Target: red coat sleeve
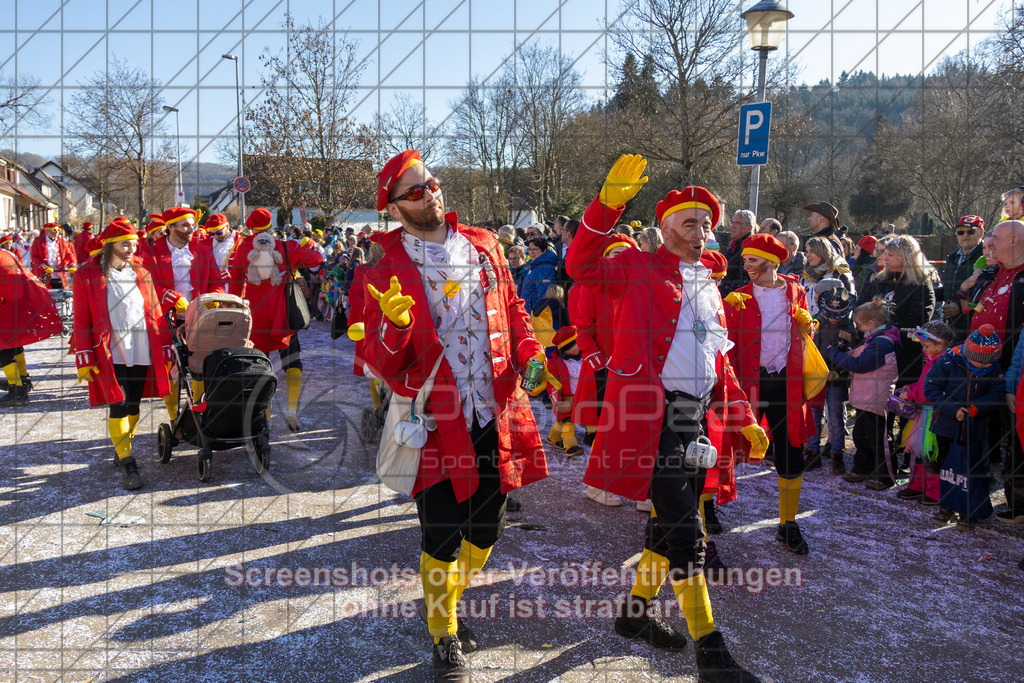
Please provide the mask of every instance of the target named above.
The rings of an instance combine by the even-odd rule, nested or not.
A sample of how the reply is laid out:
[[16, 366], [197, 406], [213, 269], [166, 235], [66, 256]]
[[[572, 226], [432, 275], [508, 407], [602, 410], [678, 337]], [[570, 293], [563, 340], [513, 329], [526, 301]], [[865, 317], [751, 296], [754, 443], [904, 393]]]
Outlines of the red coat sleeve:
[[95, 326], [90, 306], [90, 289], [88, 276], [92, 274], [83, 272], [77, 274], [73, 281], [73, 306], [75, 361], [78, 368], [96, 366], [98, 362], [95, 351], [96, 344], [95, 331]]
[[629, 279], [629, 268], [623, 259], [602, 257], [603, 252], [606, 246], [607, 230], [614, 226], [623, 211], [605, 208], [595, 197], [585, 212], [581, 226], [571, 244], [566, 256], [567, 273], [574, 281], [596, 289], [616, 300], [624, 295]]
[[592, 291], [580, 284], [575, 284], [570, 290], [568, 297], [569, 322], [577, 328], [577, 344], [579, 348], [582, 360], [595, 370], [603, 368], [607, 361], [596, 340], [596, 331], [597, 319], [596, 300]]

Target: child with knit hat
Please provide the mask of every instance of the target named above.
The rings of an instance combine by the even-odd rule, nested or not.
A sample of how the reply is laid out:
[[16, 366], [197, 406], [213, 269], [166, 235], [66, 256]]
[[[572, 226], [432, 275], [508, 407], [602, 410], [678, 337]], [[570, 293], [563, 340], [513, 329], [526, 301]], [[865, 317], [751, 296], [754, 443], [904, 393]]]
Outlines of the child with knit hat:
[[987, 483], [988, 459], [983, 446], [987, 430], [987, 417], [1004, 403], [1005, 384], [999, 363], [1003, 344], [992, 325], [985, 324], [970, 334], [966, 341], [935, 361], [925, 380], [924, 395], [935, 408], [931, 426], [936, 438], [940, 462], [940, 510], [934, 519], [944, 525], [959, 516], [958, 528], [970, 529], [976, 521], [987, 518], [993, 513]]

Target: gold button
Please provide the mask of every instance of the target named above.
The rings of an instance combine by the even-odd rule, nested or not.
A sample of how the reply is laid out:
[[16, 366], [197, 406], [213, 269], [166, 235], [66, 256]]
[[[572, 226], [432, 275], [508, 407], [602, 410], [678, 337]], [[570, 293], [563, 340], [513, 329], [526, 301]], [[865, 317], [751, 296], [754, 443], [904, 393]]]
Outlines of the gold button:
[[666, 343], [670, 343], [671, 341], [671, 337], [666, 337], [665, 340]]
[[681, 302], [681, 298], [680, 297], [676, 297], [674, 300], [675, 303], [679, 303]]
[[677, 323], [677, 319], [671, 319], [670, 323], [675, 324]]

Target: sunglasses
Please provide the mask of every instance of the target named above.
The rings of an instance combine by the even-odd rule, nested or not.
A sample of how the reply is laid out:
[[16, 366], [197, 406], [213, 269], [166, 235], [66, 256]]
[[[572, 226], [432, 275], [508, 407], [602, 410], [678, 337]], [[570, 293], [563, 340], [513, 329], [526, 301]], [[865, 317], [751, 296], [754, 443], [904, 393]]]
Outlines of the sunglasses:
[[391, 201], [397, 201], [401, 199], [412, 202], [419, 200], [423, 197], [426, 190], [428, 190], [435, 195], [440, 189], [440, 185], [437, 178], [431, 178], [424, 184], [408, 187], [404, 193], [393, 198]]
[[978, 230], [971, 228], [973, 229], [968, 229], [962, 230], [958, 229], [956, 232], [957, 235], [960, 236], [974, 235]]
[[912, 340], [918, 343], [923, 343], [926, 339], [945, 344], [947, 342], [932, 334], [923, 328], [919, 326], [910, 334]]

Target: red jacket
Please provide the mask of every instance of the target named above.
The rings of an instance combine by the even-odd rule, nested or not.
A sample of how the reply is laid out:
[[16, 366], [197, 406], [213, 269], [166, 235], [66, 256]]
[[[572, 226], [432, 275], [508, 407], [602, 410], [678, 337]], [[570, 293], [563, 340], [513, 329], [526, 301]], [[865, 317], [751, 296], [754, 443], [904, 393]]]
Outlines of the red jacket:
[[[665, 395], [660, 375], [676, 331], [676, 319], [683, 304], [679, 258], [662, 246], [654, 255], [630, 248], [613, 258], [601, 257], [606, 244], [606, 231], [616, 224], [622, 211], [607, 209], [595, 199], [586, 210], [583, 222], [567, 253], [567, 272], [572, 279], [620, 303], [615, 326], [613, 352], [607, 363], [609, 371], [601, 420], [584, 479], [587, 484], [636, 500], [647, 499], [664, 417]], [[726, 355], [719, 354], [715, 364], [719, 381], [714, 385], [712, 407], [708, 414], [709, 438], [719, 450], [720, 503], [736, 497], [729, 440], [722, 435], [756, 422]], [[724, 312], [719, 315], [719, 323], [725, 324]]]
[[[363, 264], [356, 267], [353, 276], [348, 293], [350, 309], [347, 316], [347, 323], [350, 327], [354, 324], [364, 322], [366, 315], [364, 309], [366, 299], [363, 279], [370, 266]], [[355, 342], [354, 363], [353, 373], [357, 376], [366, 376], [363, 368], [365, 361], [365, 339]]]
[[[94, 260], [79, 269], [74, 279], [74, 319], [75, 361], [78, 368], [94, 366], [99, 370], [94, 380], [88, 383], [90, 406], [95, 407], [122, 402], [125, 397], [115, 377], [110, 348], [111, 331], [105, 277], [98, 261]], [[157, 298], [150, 273], [144, 268], [136, 266], [137, 284], [143, 299], [151, 357], [144, 398], [158, 398], [167, 395], [171, 390], [166, 362], [173, 358], [170, 335]]]
[[[164, 309], [170, 310], [182, 295], [174, 289], [174, 277], [172, 259], [166, 234], [157, 240], [153, 244], [142, 256], [143, 263], [152, 276], [152, 280], [159, 302]], [[195, 298], [200, 292], [200, 272], [197, 266], [200, 240], [193, 234], [188, 246], [193, 255], [193, 260], [190, 272], [190, 278], [193, 290], [191, 298]]]
[[0, 249], [0, 349], [11, 349], [41, 341], [61, 332], [62, 325], [53, 300], [48, 290], [23, 264], [18, 256], [5, 249]]
[[582, 370], [587, 364], [581, 363], [581, 377], [577, 379], [576, 396], [572, 393], [571, 375], [567, 365], [561, 357], [556, 354], [548, 358], [548, 370], [562, 386], [558, 390], [549, 384], [547, 390], [553, 403], [557, 404], [562, 400], [568, 400], [571, 408], [567, 411], [555, 410], [555, 417], [558, 421], [562, 422], [571, 420], [578, 394], [580, 381], [582, 377]]
[[[246, 270], [249, 264], [247, 256], [252, 249], [252, 236], [247, 236], [234, 252], [230, 269], [229, 292], [249, 300], [252, 316], [253, 328], [250, 338], [256, 348], [266, 353], [286, 348], [294, 332], [288, 325], [284, 288], [289, 276], [285, 271], [284, 242], [276, 240], [275, 250], [283, 256], [280, 266], [283, 281], [275, 286], [268, 280], [256, 285], [246, 282]], [[313, 268], [322, 263], [323, 258], [316, 250], [290, 243], [287, 247], [287, 253], [293, 270], [300, 268]]]
[[93, 236], [90, 230], [81, 230], [75, 235], [74, 244], [75, 255], [78, 264], [84, 264], [90, 259], [86, 247], [89, 241]]
[[233, 254], [245, 238], [236, 232], [232, 237], [233, 243], [228, 254], [224, 269], [218, 269], [213, 249], [216, 239], [207, 237], [198, 242], [196, 261], [192, 265], [197, 274], [198, 287], [193, 294], [193, 299], [204, 293], [225, 293], [229, 290], [230, 278], [230, 270]]
[[597, 400], [597, 386], [594, 372], [605, 367], [608, 358], [612, 353], [614, 341], [614, 320], [615, 302], [603, 293], [576, 283], [570, 290], [568, 296], [569, 322], [577, 328], [577, 344], [584, 362], [574, 402], [574, 419], [576, 423], [588, 426], [597, 426], [600, 412], [600, 405]]
[[[63, 288], [68, 289], [71, 281], [70, 273], [76, 266], [75, 250], [73, 244], [62, 235], [58, 234], [57, 266], [53, 270], [60, 277]], [[45, 269], [49, 267], [47, 256], [46, 236], [44, 231], [32, 243], [30, 254], [33, 274], [47, 285], [52, 277], [45, 273]]]
[[[520, 386], [520, 371], [533, 356], [543, 353], [543, 348], [534, 337], [529, 315], [515, 289], [515, 284], [499, 244], [489, 231], [459, 224], [455, 212], [445, 215], [449, 228], [460, 231], [481, 254], [486, 254], [493, 266], [494, 280], [485, 294], [496, 405], [501, 489], [504, 493], [547, 477], [546, 460], [529, 399]], [[400, 228], [383, 235], [380, 240], [385, 252], [383, 259], [366, 272], [364, 280], [382, 292], [388, 289], [391, 276], [397, 276], [404, 294], [413, 297], [412, 323], [407, 328], [397, 329], [368, 297], [365, 309], [365, 353], [369, 367], [398, 394], [414, 398], [443, 350], [432, 317], [420, 273], [403, 248]], [[422, 452], [414, 494], [449, 478], [458, 501], [467, 500], [478, 487], [474, 448], [466, 424], [455, 379], [446, 361], [441, 362], [426, 406], [437, 422], [437, 431], [432, 431]]]
[[[753, 295], [753, 285], [749, 283], [735, 291], [740, 294], [749, 295], [742, 308], [729, 304], [725, 305], [730, 339], [736, 345], [729, 351], [729, 356], [744, 391], [754, 406], [760, 399], [759, 386], [761, 350], [761, 314], [756, 299]], [[803, 340], [799, 326], [790, 316], [790, 346], [785, 369], [787, 379], [786, 384], [787, 427], [790, 444], [794, 446], [802, 446], [813, 432], [813, 424], [809, 408], [803, 396]], [[786, 283], [787, 297], [791, 306], [791, 314], [798, 308], [807, 309], [806, 292], [794, 276], [780, 276]], [[767, 397], [778, 401], [780, 397]]]

